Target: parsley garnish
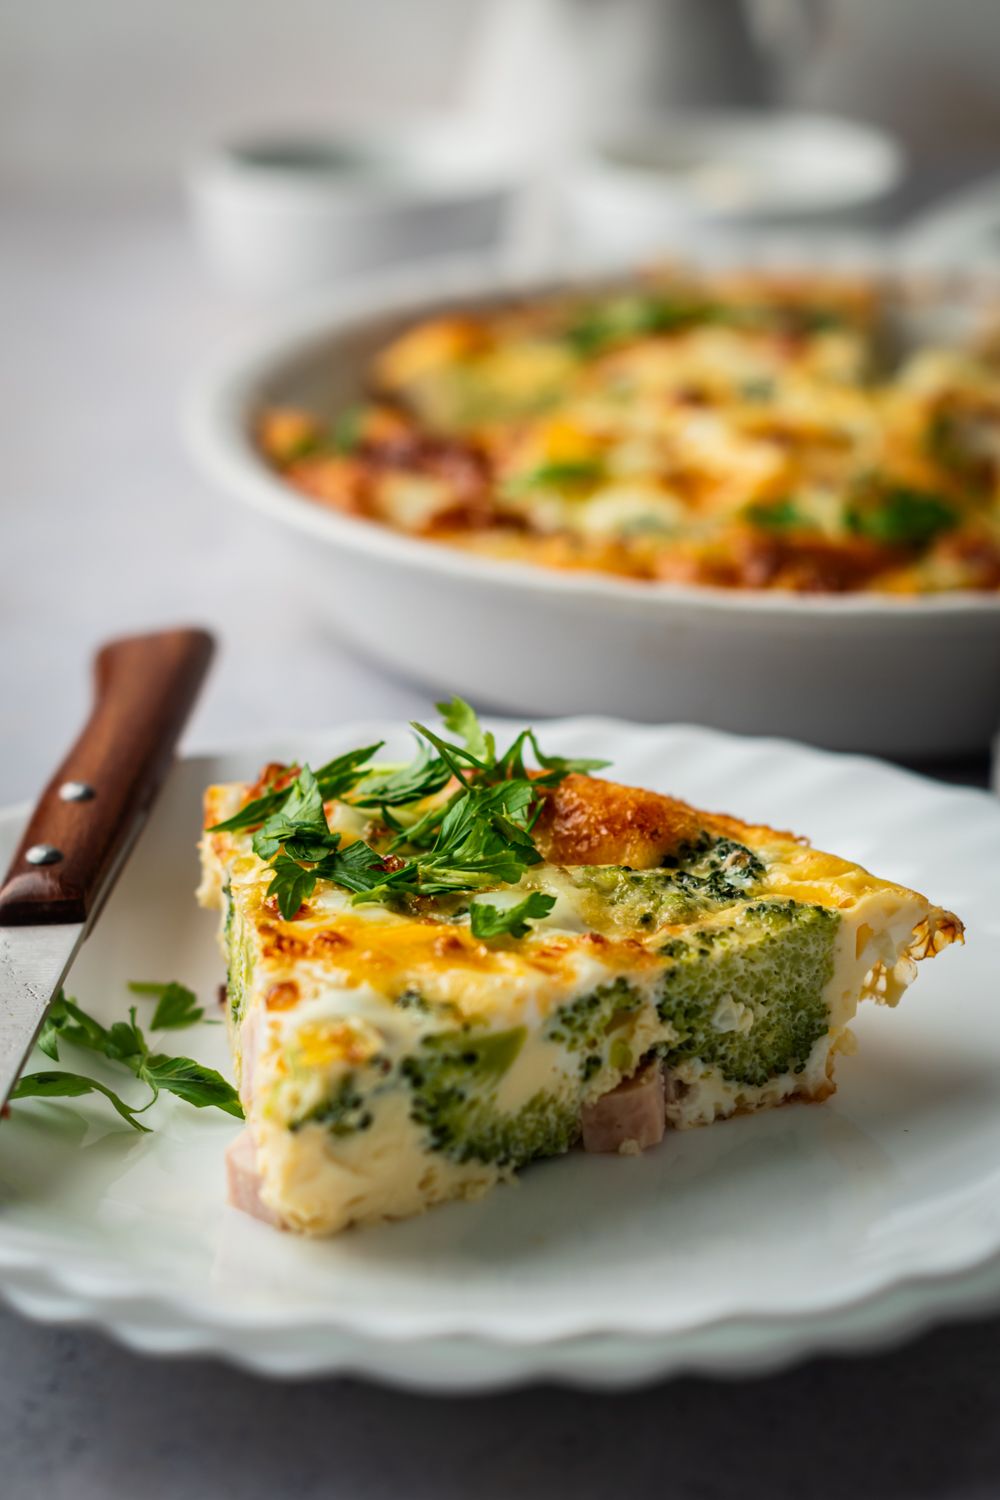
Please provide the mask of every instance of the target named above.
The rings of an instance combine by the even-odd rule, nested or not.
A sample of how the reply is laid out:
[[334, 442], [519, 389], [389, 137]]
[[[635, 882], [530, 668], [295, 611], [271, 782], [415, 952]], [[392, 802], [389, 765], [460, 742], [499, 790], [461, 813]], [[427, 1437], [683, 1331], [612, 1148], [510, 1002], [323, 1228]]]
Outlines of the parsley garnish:
[[903, 486], [888, 485], [849, 504], [844, 517], [848, 530], [885, 546], [923, 546], [940, 533], [953, 527], [958, 522], [958, 511], [948, 500], [936, 494]]
[[138, 1132], [149, 1133], [150, 1127], [139, 1121], [134, 1110], [112, 1090], [97, 1080], [87, 1076], [66, 1071], [44, 1070], [22, 1076], [10, 1095], [10, 1099], [76, 1097], [94, 1092], [99, 1093], [106, 1097], [121, 1117]]
[[438, 757], [431, 754], [428, 746], [424, 744], [414, 760], [405, 766], [384, 774], [367, 777], [358, 789], [360, 794], [351, 797], [352, 805], [363, 808], [388, 807], [404, 805], [420, 800], [440, 790], [449, 780], [451, 772], [447, 764]]
[[782, 530], [809, 524], [792, 499], [783, 498], [772, 501], [756, 501], [747, 506], [744, 513], [748, 521], [756, 527], [771, 530]]
[[[347, 753], [329, 762], [314, 773], [323, 802], [343, 796], [368, 774], [367, 764], [382, 746], [380, 742], [371, 746]], [[215, 826], [211, 831], [236, 831], [260, 824], [286, 802], [289, 791], [288, 787], [281, 790], [267, 792], [250, 802], [232, 817]]]
[[[60, 991], [51, 1004], [38, 1039], [38, 1048], [54, 1061], [60, 1061], [60, 1046], [68, 1044], [121, 1065], [150, 1090], [150, 1097], [140, 1108], [131, 1105], [101, 1081], [77, 1072], [49, 1070], [23, 1075], [10, 1096], [12, 1100], [35, 1097], [78, 1097], [94, 1091], [105, 1096], [122, 1118], [137, 1131], [147, 1132], [150, 1128], [137, 1118], [155, 1102], [161, 1090], [173, 1093], [197, 1108], [215, 1107], [238, 1118], [244, 1117], [235, 1089], [217, 1071], [190, 1059], [151, 1051], [143, 1032], [137, 1023], [135, 1006], [129, 1009], [129, 1020], [116, 1022], [108, 1028], [84, 1011], [76, 1001]], [[136, 983], [129, 986], [133, 993], [156, 997], [157, 1004], [152, 1021], [153, 1030], [178, 1029], [197, 1023], [204, 1013], [192, 991], [175, 982], [164, 984]]]
[[537, 488], [550, 489], [578, 488], [597, 483], [604, 475], [604, 464], [598, 459], [582, 459], [549, 462], [523, 473], [510, 476], [504, 486], [506, 493], [513, 495]]
[[464, 742], [466, 750], [482, 764], [495, 763], [496, 752], [494, 735], [484, 731], [475, 712], [468, 703], [456, 696], [449, 701], [438, 702], [436, 706], [441, 716], [444, 727], [452, 733], [460, 736]]
[[534, 890], [521, 903], [505, 908], [481, 901], [473, 901], [470, 906], [470, 922], [472, 934], [477, 938], [488, 939], [503, 935], [521, 939], [529, 929], [529, 919], [539, 919], [547, 916], [555, 904], [555, 897]]
[[253, 851], [264, 860], [272, 859], [283, 844], [287, 853], [294, 859], [313, 860], [321, 858], [328, 847], [330, 835], [324, 811], [324, 800], [317, 778], [308, 766], [304, 766], [279, 807], [263, 823], [253, 835]]
[[354, 407], [346, 410], [339, 415], [334, 424], [332, 435], [333, 447], [338, 454], [346, 455], [356, 451], [362, 441], [364, 420], [364, 412], [362, 408]]
[[588, 774], [593, 771], [605, 768], [611, 763], [602, 759], [570, 758], [546, 755], [541, 751], [534, 730], [528, 729], [520, 733], [505, 754], [495, 765], [502, 778], [527, 776], [524, 758], [524, 746], [529, 743], [543, 774], [533, 777], [533, 784], [538, 787], [553, 787], [570, 774]]
[[128, 986], [130, 992], [137, 995], [152, 997], [158, 1001], [150, 1024], [153, 1030], [170, 1029], [180, 1029], [196, 1023], [203, 1018], [204, 1011], [191, 990], [175, 981], [164, 984], [145, 982], [130, 982]]
[[[272, 863], [273, 876], [266, 897], [276, 899], [281, 915], [287, 920], [291, 920], [312, 894], [319, 877], [314, 868], [307, 868], [287, 855], [279, 854]], [[339, 836], [331, 835], [332, 839], [339, 843]]]
[[678, 331], [725, 317], [727, 310], [707, 300], [681, 293], [675, 295], [617, 295], [593, 305], [568, 327], [564, 337], [583, 358], [602, 354], [609, 346], [645, 336]]
[[[524, 729], [502, 755], [470, 706], [458, 697], [438, 705], [444, 728], [462, 741], [449, 740], [418, 723], [412, 725], [424, 743], [410, 765], [383, 773], [364, 766], [377, 747], [347, 755], [314, 773], [305, 765], [289, 788], [256, 800], [212, 832], [254, 826], [253, 851], [271, 865], [269, 892], [284, 919], [292, 921], [322, 879], [351, 891], [357, 904], [478, 890], [519, 881], [527, 868], [542, 860], [530, 833], [543, 806], [543, 792], [571, 773], [585, 774], [604, 767], [607, 761], [545, 755], [532, 730]], [[329, 829], [323, 804], [335, 797], [358, 809], [376, 809], [391, 838], [382, 852], [361, 838], [343, 845], [341, 834]], [[418, 805], [453, 780], [458, 784], [447, 799], [421, 811]], [[529, 772], [524, 759], [529, 746], [540, 769]], [[329, 792], [334, 766], [340, 790]], [[538, 899], [526, 916], [540, 914]]]

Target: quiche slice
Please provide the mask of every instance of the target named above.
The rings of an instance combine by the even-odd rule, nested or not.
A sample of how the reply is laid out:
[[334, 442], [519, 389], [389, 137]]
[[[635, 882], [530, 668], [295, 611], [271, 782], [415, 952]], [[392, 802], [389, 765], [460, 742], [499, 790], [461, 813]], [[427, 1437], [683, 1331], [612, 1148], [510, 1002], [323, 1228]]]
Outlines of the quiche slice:
[[414, 1214], [445, 1200], [477, 1197], [525, 1164], [572, 1148], [633, 1153], [655, 1145], [669, 1128], [687, 1128], [795, 1099], [822, 1100], [833, 1092], [836, 1055], [854, 1049], [849, 1024], [862, 998], [894, 1006], [915, 974], [915, 963], [962, 939], [961, 921], [921, 896], [782, 832], [694, 809], [680, 800], [593, 777], [600, 764], [541, 756], [533, 770], [524, 761], [534, 738], [526, 730], [502, 756], [465, 704], [440, 705], [452, 741], [425, 730], [424, 750], [407, 767], [378, 767], [371, 746], [317, 769], [268, 765], [255, 784], [214, 785], [207, 790], [201, 902], [221, 910], [229, 1027], [247, 1126], [227, 1161], [231, 1202], [280, 1227], [316, 1234]]

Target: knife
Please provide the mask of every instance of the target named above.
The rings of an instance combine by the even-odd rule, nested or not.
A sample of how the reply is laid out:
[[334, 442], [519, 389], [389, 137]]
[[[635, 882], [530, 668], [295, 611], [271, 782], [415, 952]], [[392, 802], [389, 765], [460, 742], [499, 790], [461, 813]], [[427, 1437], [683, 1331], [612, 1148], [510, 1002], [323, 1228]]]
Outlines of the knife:
[[212, 637], [201, 629], [175, 629], [111, 641], [98, 652], [94, 666], [95, 691], [91, 712], [83, 730], [37, 802], [0, 890], [0, 1107], [5, 1103], [36, 1037], [45, 1014], [126, 861], [173, 760], [175, 743], [194, 703], [215, 648]]

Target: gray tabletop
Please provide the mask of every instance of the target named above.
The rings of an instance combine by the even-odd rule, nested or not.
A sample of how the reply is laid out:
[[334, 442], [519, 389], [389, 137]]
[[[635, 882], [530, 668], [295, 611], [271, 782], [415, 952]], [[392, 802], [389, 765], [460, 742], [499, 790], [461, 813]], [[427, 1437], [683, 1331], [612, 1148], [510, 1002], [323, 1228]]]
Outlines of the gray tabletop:
[[[200, 1496], [391, 1497], [605, 1496], [638, 1488], [698, 1500], [733, 1496], [985, 1497], [1000, 1494], [1000, 1319], [936, 1332], [891, 1355], [816, 1363], [785, 1375], [740, 1383], [682, 1380], [639, 1393], [604, 1397], [543, 1389], [494, 1398], [432, 1400], [335, 1381], [275, 1387], [207, 1361], [152, 1362], [129, 1355], [89, 1331], [42, 1329], [0, 1309], [0, 1493], [8, 1500], [25, 1497]], [[179, 205], [154, 199], [96, 200], [9, 193], [0, 233], [0, 370], [5, 435], [0, 458], [0, 702], [0, 803], [30, 797], [77, 723], [87, 702], [86, 664], [94, 643], [112, 633], [187, 618], [215, 627], [225, 650], [190, 733], [200, 744], [295, 723], [303, 727], [369, 714], [409, 715], [426, 707], [426, 695], [347, 653], [305, 609], [289, 612], [263, 593], [248, 610], [245, 579], [280, 544], [265, 524], [208, 493], [188, 465], [176, 431], [182, 384], [223, 338], [246, 331], [258, 315], [209, 288], [187, 240]], [[985, 782], [985, 762], [929, 769], [958, 779]]]

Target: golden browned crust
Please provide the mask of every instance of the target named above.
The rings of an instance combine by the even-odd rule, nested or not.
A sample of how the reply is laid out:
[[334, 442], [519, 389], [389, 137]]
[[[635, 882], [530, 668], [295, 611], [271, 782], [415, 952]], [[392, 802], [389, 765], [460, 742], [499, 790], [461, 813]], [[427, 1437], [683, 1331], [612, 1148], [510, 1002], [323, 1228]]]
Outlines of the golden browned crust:
[[[547, 792], [545, 806], [534, 833], [539, 850], [550, 863], [566, 865], [593, 864], [623, 865], [634, 869], [655, 868], [684, 845], [693, 843], [705, 829], [731, 838], [774, 832], [754, 827], [730, 816], [700, 812], [676, 798], [575, 773]], [[792, 834], [777, 834], [773, 836], [797, 842]]]

